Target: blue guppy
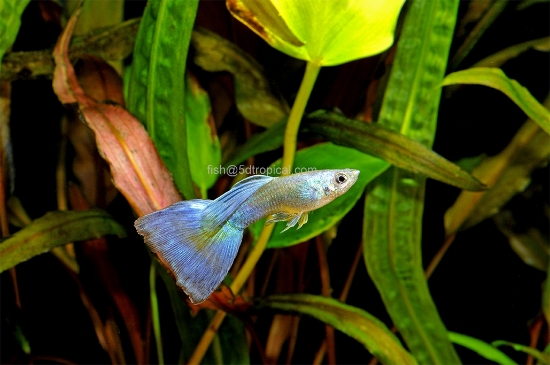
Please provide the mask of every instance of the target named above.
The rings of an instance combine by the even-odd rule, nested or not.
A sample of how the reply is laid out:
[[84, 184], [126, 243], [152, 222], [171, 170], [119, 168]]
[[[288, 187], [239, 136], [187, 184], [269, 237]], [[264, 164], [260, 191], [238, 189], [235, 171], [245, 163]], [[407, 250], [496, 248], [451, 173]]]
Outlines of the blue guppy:
[[297, 230], [308, 221], [308, 212], [324, 206], [343, 194], [357, 181], [359, 171], [351, 169], [342, 170], [321, 170], [305, 172], [282, 177], [272, 177], [261, 175], [251, 176], [237, 183], [227, 192], [214, 200], [193, 199], [176, 203], [166, 208], [144, 216], [136, 220], [135, 226], [139, 234], [143, 235], [146, 243], [170, 268], [176, 277], [177, 283], [189, 297], [192, 303], [198, 304], [206, 300], [225, 278], [236, 256], [243, 237], [244, 228], [268, 215], [268, 223], [283, 221], [288, 222], [283, 232], [298, 224]]

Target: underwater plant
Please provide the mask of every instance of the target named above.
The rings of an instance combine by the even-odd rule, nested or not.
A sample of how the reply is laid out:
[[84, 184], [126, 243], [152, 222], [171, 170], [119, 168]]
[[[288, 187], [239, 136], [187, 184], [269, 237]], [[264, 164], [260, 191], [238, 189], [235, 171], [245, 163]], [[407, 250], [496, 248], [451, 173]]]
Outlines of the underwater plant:
[[[180, 363], [369, 363], [400, 364], [499, 363], [550, 363], [549, 222], [549, 174], [550, 144], [548, 3], [532, 1], [405, 1], [230, 0], [218, 2], [192, 0], [106, 1], [37, 1], [5, 0], [0, 3], [1, 162], [0, 203], [2, 295], [1, 362]], [[205, 254], [206, 242], [216, 243], [214, 253], [189, 270], [172, 248], [191, 244], [195, 257]], [[276, 191], [262, 190], [260, 202], [270, 216], [258, 221], [246, 199], [271, 181], [285, 181]], [[145, 236], [160, 234], [148, 247], [135, 228], [148, 217], [155, 217]], [[297, 172], [309, 182], [327, 174], [321, 170], [339, 171], [334, 178], [298, 189]], [[307, 205], [315, 194], [330, 194], [351, 176], [351, 184], [319, 205]], [[285, 194], [300, 197], [277, 211]], [[192, 282], [191, 299], [177, 284]], [[178, 240], [178, 229], [217, 228], [182, 234]], [[211, 204], [215, 214], [200, 215]], [[181, 225], [169, 213], [176, 208]]]

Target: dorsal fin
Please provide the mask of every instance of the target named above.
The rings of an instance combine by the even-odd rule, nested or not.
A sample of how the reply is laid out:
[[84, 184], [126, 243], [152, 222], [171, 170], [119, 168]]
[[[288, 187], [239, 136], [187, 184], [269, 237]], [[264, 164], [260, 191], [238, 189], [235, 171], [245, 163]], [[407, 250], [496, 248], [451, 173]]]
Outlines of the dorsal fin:
[[225, 223], [238, 208], [241, 204], [260, 188], [274, 179], [275, 178], [263, 175], [255, 175], [244, 179], [236, 184], [227, 192], [219, 197], [206, 207], [203, 212], [202, 219], [204, 226], [202, 227], [214, 230], [218, 229], [225, 224]]

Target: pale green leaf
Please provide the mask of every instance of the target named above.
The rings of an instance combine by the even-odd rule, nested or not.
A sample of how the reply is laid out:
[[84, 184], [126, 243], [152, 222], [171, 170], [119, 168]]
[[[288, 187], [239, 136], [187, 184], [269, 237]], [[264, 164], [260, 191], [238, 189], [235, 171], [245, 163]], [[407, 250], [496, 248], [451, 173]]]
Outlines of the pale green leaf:
[[500, 68], [478, 67], [452, 73], [446, 76], [441, 85], [466, 84], [474, 84], [488, 86], [503, 92], [507, 96], [524, 111], [526, 115], [539, 125], [546, 133], [550, 134], [550, 112], [534, 98], [528, 90], [516, 81], [508, 78]]
[[502, 340], [494, 341], [493, 340], [492, 345], [497, 347], [504, 346], [511, 346], [514, 350], [522, 352], [532, 356], [533, 357], [538, 360], [540, 365], [550, 365], [550, 356], [545, 353], [538, 350], [529, 346], [511, 342]]
[[518, 365], [505, 354], [496, 348], [496, 347], [489, 344], [476, 338], [461, 334], [453, 332], [448, 332], [449, 339], [454, 343], [465, 347], [477, 353], [487, 359], [501, 365]]
[[482, 67], [499, 67], [503, 64], [509, 60], [514, 58], [527, 51], [533, 49], [546, 52], [550, 51], [550, 37], [545, 37], [525, 42], [512, 46], [506, 48], [487, 57], [476, 63], [472, 66], [473, 68]]

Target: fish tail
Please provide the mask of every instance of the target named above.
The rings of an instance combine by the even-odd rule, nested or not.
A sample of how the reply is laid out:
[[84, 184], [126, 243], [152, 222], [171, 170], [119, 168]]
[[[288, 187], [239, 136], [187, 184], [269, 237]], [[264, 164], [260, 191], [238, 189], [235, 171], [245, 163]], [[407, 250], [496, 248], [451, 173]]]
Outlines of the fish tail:
[[148, 246], [164, 260], [176, 277], [178, 286], [181, 286], [194, 304], [200, 303], [207, 299], [223, 280], [227, 274], [235, 258], [243, 236], [243, 230], [226, 223], [214, 230], [205, 228], [204, 211], [213, 201], [196, 199], [177, 203], [169, 207], [142, 217], [135, 221], [136, 230], [143, 236]]

